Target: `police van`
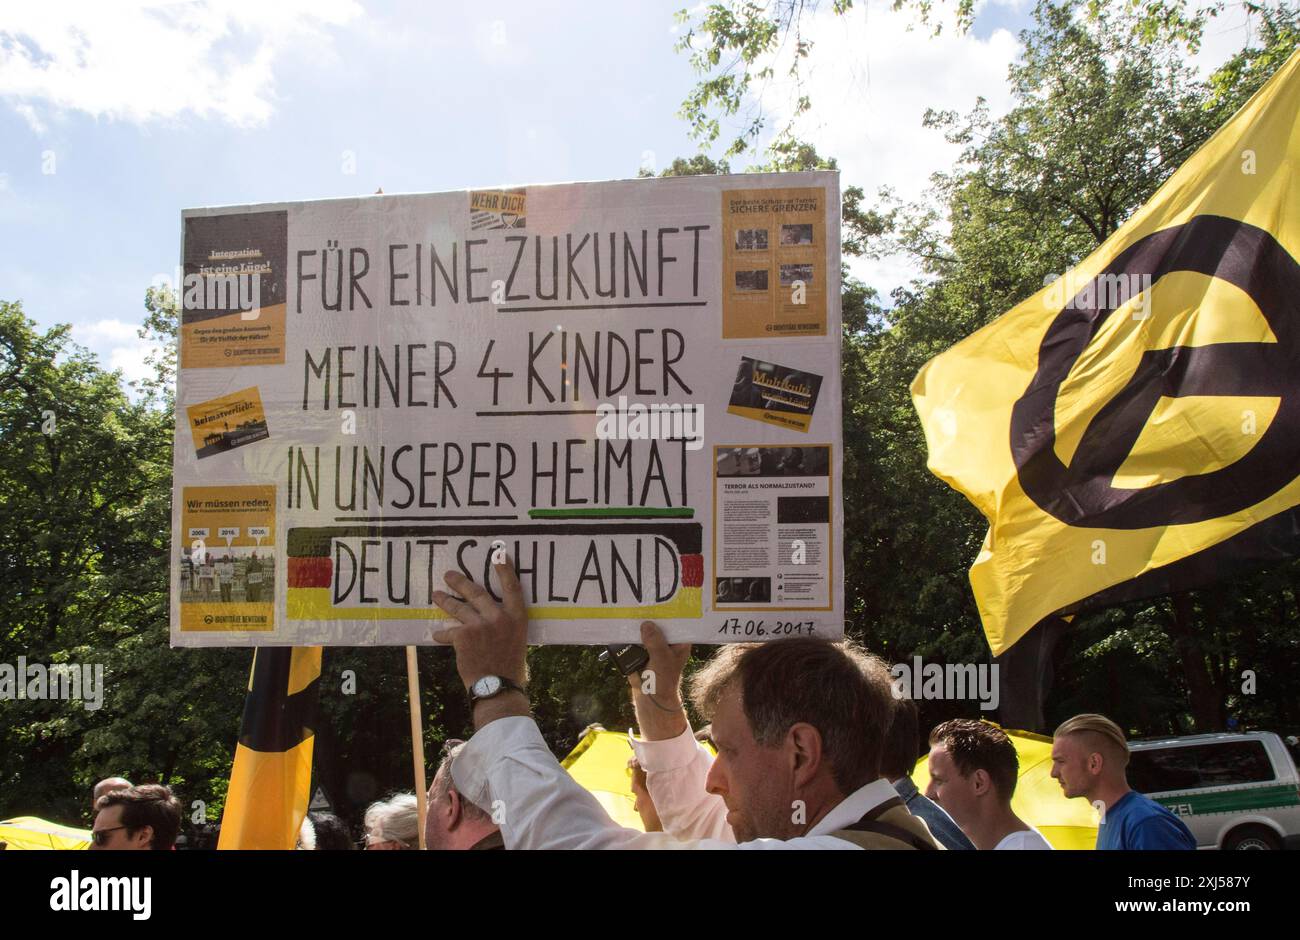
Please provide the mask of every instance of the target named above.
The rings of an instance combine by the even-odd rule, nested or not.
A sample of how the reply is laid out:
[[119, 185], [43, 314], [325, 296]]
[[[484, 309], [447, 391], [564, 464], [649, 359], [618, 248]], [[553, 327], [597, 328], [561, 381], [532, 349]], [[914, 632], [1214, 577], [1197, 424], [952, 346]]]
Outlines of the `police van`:
[[1129, 785], [1179, 815], [1197, 840], [1198, 848], [1261, 849], [1300, 848], [1300, 775], [1284, 741], [1273, 732], [1207, 734], [1130, 742]]

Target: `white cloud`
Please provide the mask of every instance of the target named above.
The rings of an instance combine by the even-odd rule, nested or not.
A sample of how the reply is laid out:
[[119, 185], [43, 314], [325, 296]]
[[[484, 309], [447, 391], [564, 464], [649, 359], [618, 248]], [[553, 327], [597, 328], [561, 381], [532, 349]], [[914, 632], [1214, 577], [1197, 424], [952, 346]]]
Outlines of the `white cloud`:
[[[814, 143], [821, 154], [838, 159], [844, 185], [862, 185], [871, 203], [879, 187], [888, 185], [906, 202], [922, 196], [934, 172], [950, 169], [962, 149], [945, 141], [941, 132], [921, 127], [926, 108], [969, 112], [983, 95], [994, 117], [1006, 113], [1012, 105], [1006, 74], [1021, 50], [1017, 39], [1004, 29], [983, 38], [959, 33], [948, 24], [937, 37], [908, 13], [895, 13], [887, 0], [873, 0], [838, 17], [825, 8], [804, 24], [803, 38], [815, 42], [805, 77], [805, 93], [811, 98], [812, 110], [798, 121], [799, 136]], [[885, 295], [920, 272], [905, 258], [852, 262], [852, 271]], [[788, 85], [772, 82], [761, 97], [773, 128], [783, 125], [794, 100]], [[775, 64], [777, 76], [784, 75], [789, 65]], [[1017, 8], [1019, 0], [997, 4]]]
[[37, 114], [35, 110], [30, 104], [24, 103], [18, 103], [14, 105], [14, 110], [26, 121], [33, 132], [39, 136], [43, 136], [47, 129], [44, 123]]
[[481, 21], [475, 25], [473, 42], [477, 53], [482, 62], [492, 69], [517, 69], [531, 67], [534, 63], [529, 49], [518, 37], [519, 30], [515, 26], [503, 19], [498, 18], [490, 21]]
[[972, 11], [975, 19], [988, 8], [1004, 8], [1016, 12], [1029, 12], [1034, 6], [1033, 0], [976, 0]]
[[0, 97], [7, 99], [39, 134], [45, 127], [37, 108], [78, 111], [94, 116], [142, 123], [176, 118], [187, 113], [244, 127], [263, 124], [275, 110], [274, 62], [286, 50], [303, 47], [316, 59], [332, 56], [329, 28], [343, 25], [363, 12], [355, 0], [211, 0], [191, 4], [142, 0], [132, 3], [112, 3], [101, 0], [74, 0], [70, 2], [7, 5], [0, 26]]
[[109, 370], [121, 369], [126, 382], [135, 381], [151, 376], [152, 371], [145, 361], [147, 356], [159, 352], [161, 347], [138, 337], [138, 326], [115, 318], [106, 318], [96, 321], [74, 325], [72, 331], [74, 339], [97, 355], [102, 366]]
[[[799, 120], [799, 136], [816, 144], [819, 152], [839, 160], [843, 185], [862, 185], [871, 203], [879, 186], [890, 185], [905, 202], [922, 196], [934, 172], [951, 169], [962, 148], [947, 143], [940, 132], [923, 128], [920, 121], [927, 107], [967, 114], [981, 95], [996, 118], [1013, 106], [1007, 79], [1008, 69], [1020, 54], [1020, 41], [1007, 30], [998, 30], [982, 39], [947, 27], [936, 37], [911, 14], [891, 11], [888, 0], [870, 0], [864, 10], [857, 7], [841, 18], [824, 9], [804, 23], [804, 38], [814, 40], [805, 90], [812, 102], [812, 111]], [[1256, 24], [1235, 4], [1208, 24], [1201, 51], [1189, 61], [1205, 76], [1256, 37]], [[879, 290], [888, 303], [888, 292], [922, 274], [913, 260], [897, 256], [878, 260], [855, 259], [849, 264], [854, 274]], [[759, 98], [769, 115], [769, 127], [782, 127], [794, 100], [788, 84], [771, 83]], [[977, 8], [1000, 6], [1020, 13], [1029, 10], [1029, 0], [984, 0]], [[776, 75], [784, 75], [788, 60], [775, 63]]]

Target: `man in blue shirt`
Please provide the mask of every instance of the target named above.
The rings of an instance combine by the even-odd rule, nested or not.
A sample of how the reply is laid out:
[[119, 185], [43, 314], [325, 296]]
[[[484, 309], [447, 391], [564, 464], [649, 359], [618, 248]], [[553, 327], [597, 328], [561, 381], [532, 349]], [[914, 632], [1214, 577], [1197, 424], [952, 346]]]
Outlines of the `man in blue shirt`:
[[974, 845], [945, 810], [919, 792], [910, 774], [918, 758], [918, 709], [910, 698], [902, 697], [896, 699], [891, 723], [885, 740], [881, 763], [881, 775], [892, 784], [911, 814], [923, 820], [935, 839], [946, 849], [975, 849]]
[[1160, 804], [1129, 788], [1126, 775], [1129, 753], [1126, 738], [1117, 724], [1099, 714], [1082, 714], [1069, 719], [1055, 730], [1052, 751], [1052, 777], [1058, 780], [1066, 798], [1083, 797], [1102, 811], [1096, 848], [1128, 850], [1170, 849], [1189, 850], [1197, 848], [1195, 839], [1181, 819]]

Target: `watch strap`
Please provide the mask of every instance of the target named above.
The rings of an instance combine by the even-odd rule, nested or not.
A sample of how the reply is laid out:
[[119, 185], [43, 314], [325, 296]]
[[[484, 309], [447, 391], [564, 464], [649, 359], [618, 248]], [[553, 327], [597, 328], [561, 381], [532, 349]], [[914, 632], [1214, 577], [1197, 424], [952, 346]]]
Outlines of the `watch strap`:
[[490, 695], [484, 696], [480, 696], [475, 693], [472, 685], [467, 689], [470, 699], [471, 705], [479, 701], [496, 697], [506, 691], [518, 691], [526, 696], [527, 692], [525, 688], [504, 676], [497, 675], [496, 677], [500, 683], [498, 690]]

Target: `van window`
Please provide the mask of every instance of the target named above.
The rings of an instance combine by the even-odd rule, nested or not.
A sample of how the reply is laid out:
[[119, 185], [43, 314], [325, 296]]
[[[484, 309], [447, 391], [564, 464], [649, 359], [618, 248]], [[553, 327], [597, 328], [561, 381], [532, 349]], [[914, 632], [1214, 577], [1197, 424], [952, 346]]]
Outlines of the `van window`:
[[1177, 790], [1193, 789], [1200, 786], [1200, 777], [1196, 762], [1195, 747], [1173, 747], [1169, 748], [1132, 751], [1128, 771], [1128, 779], [1131, 787], [1141, 793], [1148, 793]]
[[1150, 793], [1273, 781], [1275, 774], [1263, 742], [1248, 740], [1188, 746], [1133, 751], [1128, 771], [1130, 785], [1139, 792]]
[[1200, 749], [1203, 753], [1198, 755], [1198, 763], [1201, 775], [1201, 785], [1205, 787], [1271, 781], [1274, 777], [1273, 767], [1263, 743], [1259, 741], [1239, 741], [1207, 746]]

